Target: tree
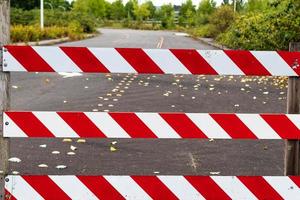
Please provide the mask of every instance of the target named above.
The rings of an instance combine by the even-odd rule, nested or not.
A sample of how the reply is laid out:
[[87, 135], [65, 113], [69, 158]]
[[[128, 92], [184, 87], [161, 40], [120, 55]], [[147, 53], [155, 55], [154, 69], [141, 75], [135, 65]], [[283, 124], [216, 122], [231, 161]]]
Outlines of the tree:
[[138, 21], [142, 21], [146, 19], [150, 16], [150, 11], [148, 7], [149, 5], [146, 3], [144, 3], [140, 5], [136, 4], [134, 4], [134, 9], [133, 11], [135, 16]]
[[226, 5], [222, 5], [212, 14], [209, 20], [212, 25], [215, 26], [216, 30], [218, 30], [219, 33], [221, 33], [225, 32], [228, 27], [234, 22], [235, 17], [232, 6]]
[[136, 3], [137, 5], [137, 1], [133, 0], [129, 0], [126, 4], [125, 6], [125, 10], [127, 17], [131, 19], [135, 19], [134, 11], [134, 7]]
[[199, 4], [199, 6], [197, 10], [197, 24], [201, 25], [209, 23], [208, 22], [209, 16], [215, 11], [216, 7], [216, 2], [213, 0], [202, 0]]
[[148, 9], [150, 12], [149, 18], [151, 19], [155, 18], [156, 8], [153, 3], [153, 2], [149, 0], [150, 1], [144, 2], [148, 5]]
[[117, 0], [115, 1], [111, 4], [110, 13], [112, 19], [116, 20], [120, 20], [124, 18], [125, 14], [125, 10], [122, 0]]
[[193, 4], [192, 0], [186, 0], [181, 6], [181, 8], [179, 12], [179, 24], [183, 26], [187, 26], [185, 25], [191, 26], [195, 25], [195, 19], [196, 9], [194, 5]]
[[69, 2], [65, 0], [44, 0], [46, 6], [47, 3], [51, 4], [51, 6], [55, 9], [64, 7], [63, 8], [66, 10], [70, 10], [71, 6]]
[[74, 4], [74, 11], [76, 11], [86, 13], [91, 15], [97, 18], [104, 18], [106, 14], [106, 5], [105, 0], [76, 0]]
[[110, 1], [105, 1], [105, 18], [108, 19], [112, 19], [112, 3], [108, 2]]
[[[15, 8], [20, 8], [24, 10], [29, 10], [37, 8], [41, 7], [40, 6], [40, 0], [11, 0], [11, 6]], [[45, 0], [45, 6], [48, 3], [50, 3], [53, 8], [59, 8], [61, 6], [65, 8], [67, 10], [69, 10], [71, 5], [70, 5], [68, 1], [64, 0]]]
[[15, 8], [20, 8], [26, 10], [30, 10], [36, 8], [38, 8], [40, 4], [40, 0], [11, 0], [11, 6]]
[[157, 14], [160, 20], [161, 20], [161, 24], [163, 28], [172, 28], [174, 25], [175, 13], [174, 8], [172, 4], [164, 4], [166, 5], [162, 5], [158, 11], [157, 9]]

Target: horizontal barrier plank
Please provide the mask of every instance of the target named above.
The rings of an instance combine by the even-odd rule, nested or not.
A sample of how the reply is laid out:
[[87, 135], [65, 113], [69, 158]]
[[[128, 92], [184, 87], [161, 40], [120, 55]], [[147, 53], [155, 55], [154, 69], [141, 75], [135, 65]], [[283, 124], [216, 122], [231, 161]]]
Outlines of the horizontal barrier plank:
[[191, 113], [121, 113], [111, 112], [107, 113], [103, 112], [4, 112], [4, 137], [51, 137], [66, 138], [64, 137], [76, 138], [80, 137], [85, 138], [180, 138], [198, 138], [205, 139], [209, 138], [216, 139], [300, 139], [300, 115], [294, 114], [213, 114]]
[[62, 200], [67, 199], [81, 200], [91, 199], [102, 199], [106, 200], [117, 199], [139, 199], [143, 200], [150, 199], [162, 199], [166, 200], [177, 199], [193, 200], [204, 199], [212, 200], [241, 199], [245, 200], [268, 199], [277, 200], [281, 199], [290, 200], [295, 200], [300, 198], [300, 177], [290, 177], [254, 176], [256, 177], [238, 176], [229, 177], [221, 176], [122, 176], [8, 176], [5, 185], [7, 199], [27, 200], [31, 199], [38, 200], [43, 199], [47, 200], [58, 199]]
[[75, 47], [68, 47], [6, 46], [4, 49], [4, 71], [11, 71], [46, 72], [67, 72], [114, 73], [169, 74], [184, 74], [207, 75], [246, 75], [269, 76], [300, 76], [300, 70], [298, 62], [300, 60], [300, 52], [268, 51], [258, 51], [206, 50], [197, 50], [191, 49], [187, 50], [177, 49], [140, 49], [118, 48], [97, 48]]

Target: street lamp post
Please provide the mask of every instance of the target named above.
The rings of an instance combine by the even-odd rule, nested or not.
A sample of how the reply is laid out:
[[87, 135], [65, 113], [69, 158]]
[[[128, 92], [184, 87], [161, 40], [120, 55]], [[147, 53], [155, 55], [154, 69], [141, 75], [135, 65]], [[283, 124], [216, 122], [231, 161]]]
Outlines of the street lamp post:
[[40, 23], [41, 29], [44, 29], [44, 0], [40, 0]]

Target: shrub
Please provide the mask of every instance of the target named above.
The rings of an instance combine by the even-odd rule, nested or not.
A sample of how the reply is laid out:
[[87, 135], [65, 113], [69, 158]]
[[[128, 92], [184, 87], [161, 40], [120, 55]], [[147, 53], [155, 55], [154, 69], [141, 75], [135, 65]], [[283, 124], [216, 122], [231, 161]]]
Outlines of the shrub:
[[226, 31], [234, 21], [235, 17], [235, 14], [231, 6], [227, 5], [224, 5], [220, 7], [216, 9], [216, 10], [211, 16], [209, 19], [209, 23], [213, 26], [211, 26], [214, 30], [215, 34], [214, 34], [215, 36]]
[[[55, 9], [53, 10], [45, 9], [45, 18], [44, 22], [46, 27], [52, 26], [61, 27], [65, 27], [69, 26], [69, 23], [74, 23], [74, 21], [77, 21], [78, 23], [82, 28], [83, 32], [88, 33], [92, 33], [96, 31], [95, 27], [96, 27], [97, 23], [99, 22], [87, 14], [75, 12], [73, 11], [63, 11]], [[14, 25], [34, 25], [39, 24], [40, 16], [40, 10], [37, 9], [33, 10], [24, 10], [20, 9], [12, 8], [11, 15], [11, 24]]]
[[191, 31], [191, 35], [195, 37], [208, 37], [213, 38], [217, 36], [219, 32], [214, 25], [210, 24], [208, 24], [206, 25], [201, 26], [198, 28], [196, 28]]
[[42, 31], [39, 26], [31, 26], [33, 25], [26, 26], [20, 25], [12, 26], [11, 29], [11, 40], [13, 43], [18, 42], [31, 42], [43, 40], [48, 39], [53, 39], [57, 38], [68, 37], [72, 40], [82, 39], [84, 35], [82, 33], [82, 28], [79, 23], [79, 22], [75, 21], [70, 23], [68, 27], [59, 27], [55, 26], [51, 27], [45, 27]]
[[[234, 49], [240, 49], [263, 50], [276, 50], [280, 49], [283, 50], [288, 49], [289, 42], [296, 41], [300, 41], [300, 16], [299, 12], [293, 12], [289, 13], [274, 11], [268, 11], [270, 12], [261, 13], [249, 14], [239, 17], [236, 21], [226, 33], [222, 34], [218, 37], [218, 41], [224, 45]], [[293, 22], [290, 20], [293, 19]]]

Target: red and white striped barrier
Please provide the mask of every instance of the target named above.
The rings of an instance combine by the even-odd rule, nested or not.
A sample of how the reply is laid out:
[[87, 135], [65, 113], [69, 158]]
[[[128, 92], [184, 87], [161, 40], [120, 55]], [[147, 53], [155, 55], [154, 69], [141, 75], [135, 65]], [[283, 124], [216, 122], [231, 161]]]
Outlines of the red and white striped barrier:
[[296, 200], [300, 198], [300, 177], [279, 177], [259, 176], [251, 177], [237, 176], [231, 177], [213, 176], [209, 177], [205, 176], [7, 176], [8, 180], [5, 184], [6, 194], [7, 199], [28, 200], [50, 200], [57, 199], [62, 200], [66, 199], [81, 200], [88, 200], [105, 199], [103, 200], [134, 199], [142, 200], [151, 199], [157, 199], [170, 200], [174, 199], [191, 200], [225, 200], [229, 199], [242, 200], [251, 200], [264, 199], [277, 200], [281, 199], [290, 200]]
[[246, 75], [269, 76], [300, 76], [300, 71], [298, 60], [300, 63], [300, 52], [250, 51], [193, 50], [171, 49], [144, 49], [112, 48], [97, 48], [75, 47], [54, 47], [6, 46], [3, 53], [4, 65], [4, 71], [52, 72], [84, 72], [107, 73], [138, 73], [161, 74], [192, 74], [215, 75]]
[[288, 115], [282, 114], [210, 114], [188, 113], [113, 113], [91, 112], [4, 112], [4, 137], [51, 137], [66, 138], [64, 137], [76, 138], [80, 137], [87, 138], [195, 138], [232, 139], [300, 139], [300, 115], [292, 114]]

